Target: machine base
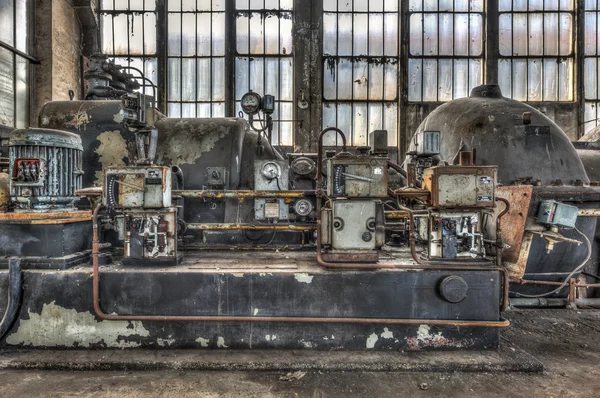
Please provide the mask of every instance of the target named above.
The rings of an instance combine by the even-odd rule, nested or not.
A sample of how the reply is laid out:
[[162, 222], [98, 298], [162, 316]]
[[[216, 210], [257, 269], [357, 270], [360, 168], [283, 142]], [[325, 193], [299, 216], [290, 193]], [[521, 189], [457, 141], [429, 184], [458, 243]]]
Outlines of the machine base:
[[[182, 348], [257, 349], [264, 348], [334, 350], [445, 350], [498, 348], [499, 328], [489, 326], [500, 319], [499, 307], [502, 278], [498, 271], [407, 271], [395, 270], [363, 271], [359, 270], [337, 271], [326, 270], [317, 265], [313, 253], [209, 253], [197, 258], [186, 257], [181, 265], [169, 268], [124, 267], [118, 264], [100, 267], [100, 305], [105, 314], [134, 315], [232, 315], [249, 317], [245, 322], [101, 321], [93, 311], [91, 266], [82, 266], [66, 271], [24, 271], [26, 283], [19, 318], [0, 344], [7, 347], [66, 348]], [[373, 323], [315, 323], [251, 322], [255, 316], [337, 318], [420, 319], [483, 321], [484, 327], [431, 326], [425, 322], [408, 325]], [[443, 299], [438, 292], [439, 281], [451, 275], [461, 276], [469, 285], [469, 294], [462, 302], [454, 304]], [[6, 286], [8, 274], [0, 271], [0, 286]], [[6, 307], [6, 297], [0, 297], [0, 312]]]

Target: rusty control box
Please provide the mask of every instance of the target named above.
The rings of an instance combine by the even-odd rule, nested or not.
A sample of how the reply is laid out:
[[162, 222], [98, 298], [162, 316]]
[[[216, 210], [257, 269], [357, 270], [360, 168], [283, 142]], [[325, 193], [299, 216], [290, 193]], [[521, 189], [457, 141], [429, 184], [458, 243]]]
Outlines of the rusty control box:
[[425, 170], [423, 174], [422, 183], [423, 188], [431, 193], [429, 204], [438, 209], [491, 208], [495, 207], [495, 191], [497, 183], [497, 166], [437, 166]]
[[171, 171], [169, 167], [149, 166], [141, 166], [137, 167], [109, 167], [105, 169], [105, 180], [104, 205], [108, 207], [127, 209], [159, 209], [171, 207], [171, 188], [172, 184]]
[[341, 153], [328, 160], [327, 169], [327, 187], [328, 193], [331, 197], [338, 198], [342, 197], [349, 198], [384, 198], [388, 196], [388, 157], [381, 157], [364, 155], [360, 156], [355, 156], [345, 152]]
[[104, 205], [118, 213], [117, 219], [124, 220], [117, 223], [119, 235], [124, 236], [124, 255], [123, 264], [130, 265], [176, 265], [180, 258], [177, 251], [177, 209], [171, 205], [171, 190], [172, 182], [171, 169], [167, 167], [151, 166], [126, 166], [124, 167], [109, 167], [105, 169]]

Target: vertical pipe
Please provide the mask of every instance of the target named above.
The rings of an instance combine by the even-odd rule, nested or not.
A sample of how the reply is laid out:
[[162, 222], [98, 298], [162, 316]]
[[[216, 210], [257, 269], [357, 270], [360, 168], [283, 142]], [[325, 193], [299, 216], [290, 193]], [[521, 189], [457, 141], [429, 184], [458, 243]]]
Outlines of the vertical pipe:
[[8, 302], [6, 311], [0, 323], [0, 339], [2, 339], [11, 328], [13, 326], [18, 315], [22, 297], [22, 277], [21, 260], [18, 258], [11, 258], [9, 261], [8, 294]]
[[499, 0], [487, 0], [486, 5], [487, 18], [485, 18], [486, 24], [486, 37], [485, 72], [485, 84], [490, 85], [494, 85], [498, 84], [498, 68], [499, 46]]
[[400, 1], [400, 25], [399, 23], [400, 35], [399, 74], [398, 78], [399, 92], [399, 124], [397, 146], [398, 144], [398, 158], [396, 163], [403, 164], [402, 160], [405, 156], [408, 141], [411, 137], [408, 136], [408, 93], [409, 41], [409, 8], [408, 1]]

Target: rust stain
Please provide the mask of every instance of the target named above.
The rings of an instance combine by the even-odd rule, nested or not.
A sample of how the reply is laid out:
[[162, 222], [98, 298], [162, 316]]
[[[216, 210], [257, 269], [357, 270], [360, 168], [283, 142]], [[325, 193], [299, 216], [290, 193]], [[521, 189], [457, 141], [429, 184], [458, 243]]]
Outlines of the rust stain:
[[[524, 244], [525, 226], [532, 198], [533, 185], [521, 185], [519, 186], [505, 186], [497, 187], [496, 193], [498, 197], [508, 200], [510, 204], [510, 211], [502, 217], [502, 229], [501, 234], [503, 243], [511, 247], [503, 249], [502, 258], [512, 277], [514, 273], [518, 274], [524, 271], [528, 255], [530, 244]], [[494, 217], [504, 210], [504, 205], [499, 205], [494, 210]], [[526, 248], [527, 253], [522, 253], [522, 248]], [[491, 236], [496, 235], [492, 231]]]
[[92, 216], [91, 211], [74, 211], [70, 212], [63, 212], [31, 213], [22, 212], [10, 213], [0, 213], [0, 223], [15, 224], [51, 225], [75, 223], [80, 222], [90, 221]]

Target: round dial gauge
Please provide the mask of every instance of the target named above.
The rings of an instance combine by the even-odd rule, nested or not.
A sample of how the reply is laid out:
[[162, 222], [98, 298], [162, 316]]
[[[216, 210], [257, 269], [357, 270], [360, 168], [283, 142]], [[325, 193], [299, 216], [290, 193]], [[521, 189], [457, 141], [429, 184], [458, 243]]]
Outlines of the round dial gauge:
[[242, 109], [246, 114], [251, 115], [257, 114], [260, 110], [261, 106], [261, 96], [254, 92], [250, 91], [243, 96], [241, 100], [241, 105]]
[[270, 180], [275, 179], [280, 177], [281, 171], [279, 165], [273, 162], [269, 162], [264, 164], [262, 169], [262, 173], [264, 177]]

